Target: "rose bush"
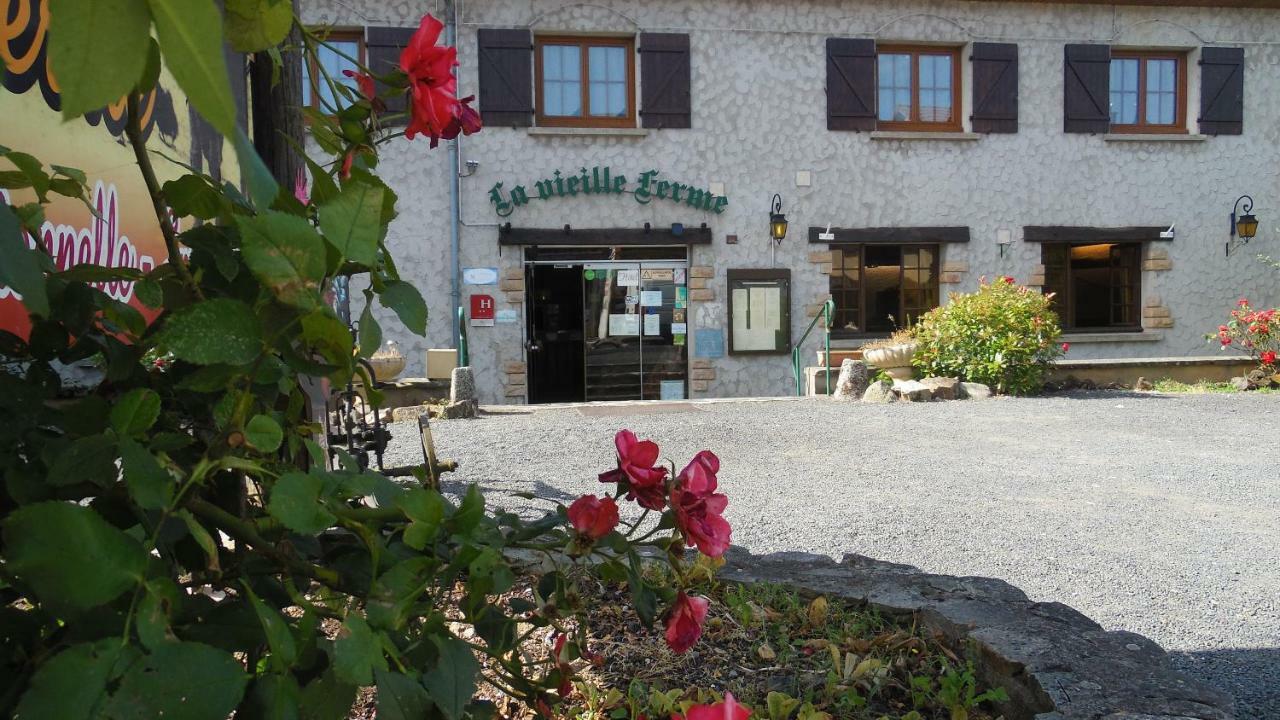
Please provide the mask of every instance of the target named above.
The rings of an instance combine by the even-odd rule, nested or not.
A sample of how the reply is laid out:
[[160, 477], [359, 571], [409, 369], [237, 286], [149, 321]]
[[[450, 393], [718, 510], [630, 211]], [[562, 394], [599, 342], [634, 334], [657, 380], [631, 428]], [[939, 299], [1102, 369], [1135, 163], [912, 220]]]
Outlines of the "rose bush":
[[1052, 295], [1047, 296], [1016, 283], [1012, 277], [1004, 276], [991, 283], [982, 280], [977, 293], [952, 293], [947, 303], [921, 316], [911, 331], [917, 342], [913, 363], [924, 375], [946, 377], [987, 384], [999, 392], [1025, 394], [1041, 391], [1050, 364], [1068, 349], [1067, 344], [1057, 344], [1061, 333], [1058, 317], [1051, 307]]
[[1205, 336], [1211, 342], [1216, 342], [1222, 350], [1234, 349], [1248, 355], [1256, 361], [1260, 368], [1272, 372], [1280, 371], [1276, 364], [1277, 354], [1280, 350], [1280, 309], [1275, 308], [1265, 309], [1254, 308], [1247, 298], [1241, 298], [1230, 312], [1228, 322], [1219, 326], [1217, 333]]
[[[618, 433], [613, 497], [585, 496], [532, 522], [488, 506], [476, 485], [445, 495], [424, 467], [408, 482], [396, 482], [328, 443], [303, 384], [344, 386], [381, 342], [374, 302], [389, 308], [413, 333], [424, 334], [428, 311], [419, 292], [400, 278], [385, 239], [398, 199], [375, 172], [378, 148], [398, 135], [384, 128], [386, 104], [375, 92], [410, 94], [409, 127], [435, 141], [479, 129], [478, 119], [456, 92], [453, 48], [438, 48], [439, 22], [426, 16], [395, 71], [379, 77], [360, 67], [354, 90], [328, 76], [313, 54], [326, 40], [294, 22], [288, 3], [227, 3], [227, 36], [237, 50], [276, 58], [287, 33], [296, 29], [319, 77], [346, 106], [311, 112], [309, 133], [328, 158], [305, 158], [309, 179], [274, 179], [235, 122], [222, 47], [224, 15], [213, 1], [119, 0], [117, 10], [137, 19], [136, 42], [96, 59], [89, 77], [63, 62], [69, 48], [92, 47], [101, 19], [71, 3], [51, 4], [52, 46], [66, 117], [122, 99], [99, 77], [125, 78], [125, 132], [172, 261], [147, 272], [87, 265], [56, 269], [37, 232], [51, 194], [83, 199], [88, 178], [82, 172], [2, 147], [4, 202], [0, 204], [0, 281], [22, 295], [33, 328], [25, 338], [0, 331], [0, 625], [0, 716], [36, 720], [110, 717], [186, 719], [346, 718], [360, 687], [376, 687], [379, 718], [461, 718], [493, 715], [493, 706], [475, 695], [480, 684], [550, 716], [586, 644], [577, 615], [595, 600], [587, 568], [626, 585], [636, 612], [650, 626], [662, 622], [673, 650], [686, 651], [702, 632], [698, 597], [689, 595], [694, 567], [683, 558], [686, 545], [718, 557], [730, 543], [724, 496], [715, 492], [719, 460], [703, 452], [682, 472], [658, 465], [659, 449], [628, 431]], [[237, 148], [245, 191], [195, 171], [160, 185], [142, 134], [139, 96], [155, 87], [159, 57], [187, 64], [175, 77], [191, 104]], [[361, 277], [365, 303], [356, 338], [324, 298], [334, 281]], [[102, 381], [78, 395], [64, 392], [58, 367], [98, 357]], [[130, 282], [155, 321], [98, 289], [106, 282]], [[519, 648], [538, 632], [556, 634], [554, 654], [529, 658]], [[620, 525], [617, 501], [626, 495], [642, 505], [633, 523]], [[660, 582], [645, 571], [642, 549], [669, 565]], [[526, 595], [510, 596], [522, 574], [529, 581]]]

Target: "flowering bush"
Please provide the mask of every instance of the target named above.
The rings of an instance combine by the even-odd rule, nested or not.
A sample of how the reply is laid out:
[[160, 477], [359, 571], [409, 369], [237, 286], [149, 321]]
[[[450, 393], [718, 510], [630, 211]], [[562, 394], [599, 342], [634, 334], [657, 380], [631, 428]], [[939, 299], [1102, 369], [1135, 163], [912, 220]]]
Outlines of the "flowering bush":
[[[390, 138], [378, 89], [409, 95], [410, 129], [436, 140], [479, 130], [478, 118], [456, 94], [454, 49], [435, 46], [441, 25], [427, 16], [401, 58], [403, 67], [377, 78], [361, 67], [355, 89], [334, 81], [314, 55], [324, 40], [295, 23], [288, 3], [226, 3], [227, 36], [235, 50], [276, 57], [288, 31], [298, 29], [315, 79], [350, 104], [313, 113], [307, 129], [328, 158], [306, 159], [311, 183], [275, 178], [237, 127], [223, 55], [223, 4], [205, 0], [121, 0], [111, 4], [138, 34], [86, 65], [62, 54], [97, 45], [103, 19], [74, 3], [49, 4], [60, 42], [49, 46], [67, 118], [123, 99], [125, 130], [171, 260], [147, 272], [94, 266], [55, 267], [37, 232], [50, 194], [84, 197], [86, 174], [1, 147], [5, 200], [0, 207], [0, 281], [21, 294], [33, 328], [26, 338], [0, 331], [0, 635], [0, 717], [65, 719], [111, 717], [217, 720], [269, 717], [346, 718], [360, 687], [377, 686], [378, 717], [457, 719], [495, 714], [476, 694], [481, 683], [548, 716], [584, 647], [575, 617], [596, 600], [575, 565], [626, 583], [636, 612], [648, 626], [662, 619], [671, 649], [684, 652], [701, 636], [706, 601], [689, 593], [693, 571], [683, 560], [686, 545], [718, 558], [730, 544], [725, 495], [716, 493], [719, 459], [705, 450], [680, 472], [658, 465], [658, 447], [623, 430], [616, 439], [618, 466], [600, 479], [616, 484], [612, 497], [586, 496], [533, 522], [489, 509], [476, 485], [446, 498], [423, 467], [408, 482], [396, 482], [326, 443], [325, 431], [308, 412], [303, 378], [345, 386], [358, 370], [357, 357], [377, 349], [381, 332], [371, 310], [376, 299], [415, 333], [424, 335], [428, 311], [418, 290], [400, 278], [384, 239], [396, 213], [397, 195], [375, 175], [377, 147]], [[175, 78], [198, 112], [235, 143], [247, 192], [196, 171], [160, 186], [141, 129], [140, 95], [154, 88], [158, 55], [182, 65]], [[366, 301], [357, 339], [325, 299], [338, 276], [361, 276]], [[78, 397], [63, 397], [57, 367], [99, 356], [104, 380]], [[105, 282], [133, 282], [138, 300], [154, 311], [154, 323], [97, 288]], [[534, 661], [518, 650], [535, 632], [555, 632], [554, 656]], [[640, 549], [660, 549], [671, 569], [659, 582], [643, 571]], [[645, 512], [622, 527], [617, 500], [634, 498]], [[509, 597], [520, 573], [532, 573], [529, 597]], [[171, 219], [202, 219], [183, 233]]]
[[1262, 369], [1274, 372], [1280, 369], [1277, 365], [1277, 353], [1280, 353], [1280, 309], [1255, 309], [1246, 298], [1240, 298], [1231, 313], [1227, 323], [1219, 326], [1217, 333], [1205, 336], [1211, 342], [1217, 342], [1222, 350], [1233, 349], [1246, 353], [1257, 362]]
[[1041, 390], [1050, 363], [1066, 351], [1067, 345], [1058, 343], [1061, 332], [1057, 316], [1051, 306], [1052, 295], [1047, 296], [1015, 283], [1013, 278], [1005, 276], [990, 283], [983, 280], [978, 291], [970, 294], [952, 293], [948, 303], [920, 317], [912, 331], [918, 342], [912, 363], [926, 375], [959, 377], [963, 380], [984, 383], [1001, 392], [1023, 395]]

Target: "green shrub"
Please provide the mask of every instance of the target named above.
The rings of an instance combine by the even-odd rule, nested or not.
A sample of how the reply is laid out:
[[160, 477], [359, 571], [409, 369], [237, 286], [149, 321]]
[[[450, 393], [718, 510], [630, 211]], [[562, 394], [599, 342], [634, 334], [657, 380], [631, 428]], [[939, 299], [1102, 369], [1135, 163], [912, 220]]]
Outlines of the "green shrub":
[[1003, 277], [990, 284], [983, 282], [976, 293], [966, 294], [953, 293], [948, 303], [922, 316], [913, 329], [918, 344], [912, 364], [928, 376], [956, 376], [966, 381], [983, 383], [1000, 392], [1015, 394], [1033, 393], [1040, 390], [1050, 363], [1066, 351], [1067, 346], [1057, 344], [1061, 331], [1057, 315], [1051, 308], [1051, 297], [1016, 284], [1012, 278]]

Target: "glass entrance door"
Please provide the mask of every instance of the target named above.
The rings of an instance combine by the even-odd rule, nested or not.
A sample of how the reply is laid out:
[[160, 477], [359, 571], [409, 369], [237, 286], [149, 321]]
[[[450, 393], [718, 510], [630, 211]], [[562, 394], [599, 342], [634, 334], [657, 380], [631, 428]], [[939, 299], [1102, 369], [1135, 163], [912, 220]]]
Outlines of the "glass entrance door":
[[687, 262], [682, 259], [684, 248], [540, 248], [526, 255], [526, 276], [530, 306], [527, 347], [529, 402], [685, 399], [688, 395], [688, 337]]

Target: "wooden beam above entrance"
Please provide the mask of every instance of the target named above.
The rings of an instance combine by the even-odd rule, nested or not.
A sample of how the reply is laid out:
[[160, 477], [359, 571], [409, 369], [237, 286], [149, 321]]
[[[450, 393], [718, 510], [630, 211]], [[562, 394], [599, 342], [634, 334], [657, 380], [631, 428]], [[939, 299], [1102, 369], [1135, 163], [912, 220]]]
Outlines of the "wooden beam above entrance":
[[1094, 243], [1172, 240], [1172, 236], [1161, 236], [1168, 229], [1163, 226], [1093, 227], [1067, 226], [1023, 226], [1024, 242], [1051, 243]]
[[517, 228], [505, 225], [499, 227], [499, 244], [509, 246], [532, 245], [632, 246], [641, 245], [665, 246], [678, 245], [711, 244], [712, 235], [710, 229], [704, 225], [700, 227], [685, 227], [678, 234], [671, 227], [637, 228], [579, 228], [567, 226], [563, 228]]
[[966, 226], [902, 227], [830, 228], [830, 232], [834, 235], [834, 239], [824, 239], [819, 236], [828, 231], [825, 227], [810, 226], [809, 231], [809, 243], [848, 244], [920, 244], [967, 243], [970, 239], [970, 229]]

